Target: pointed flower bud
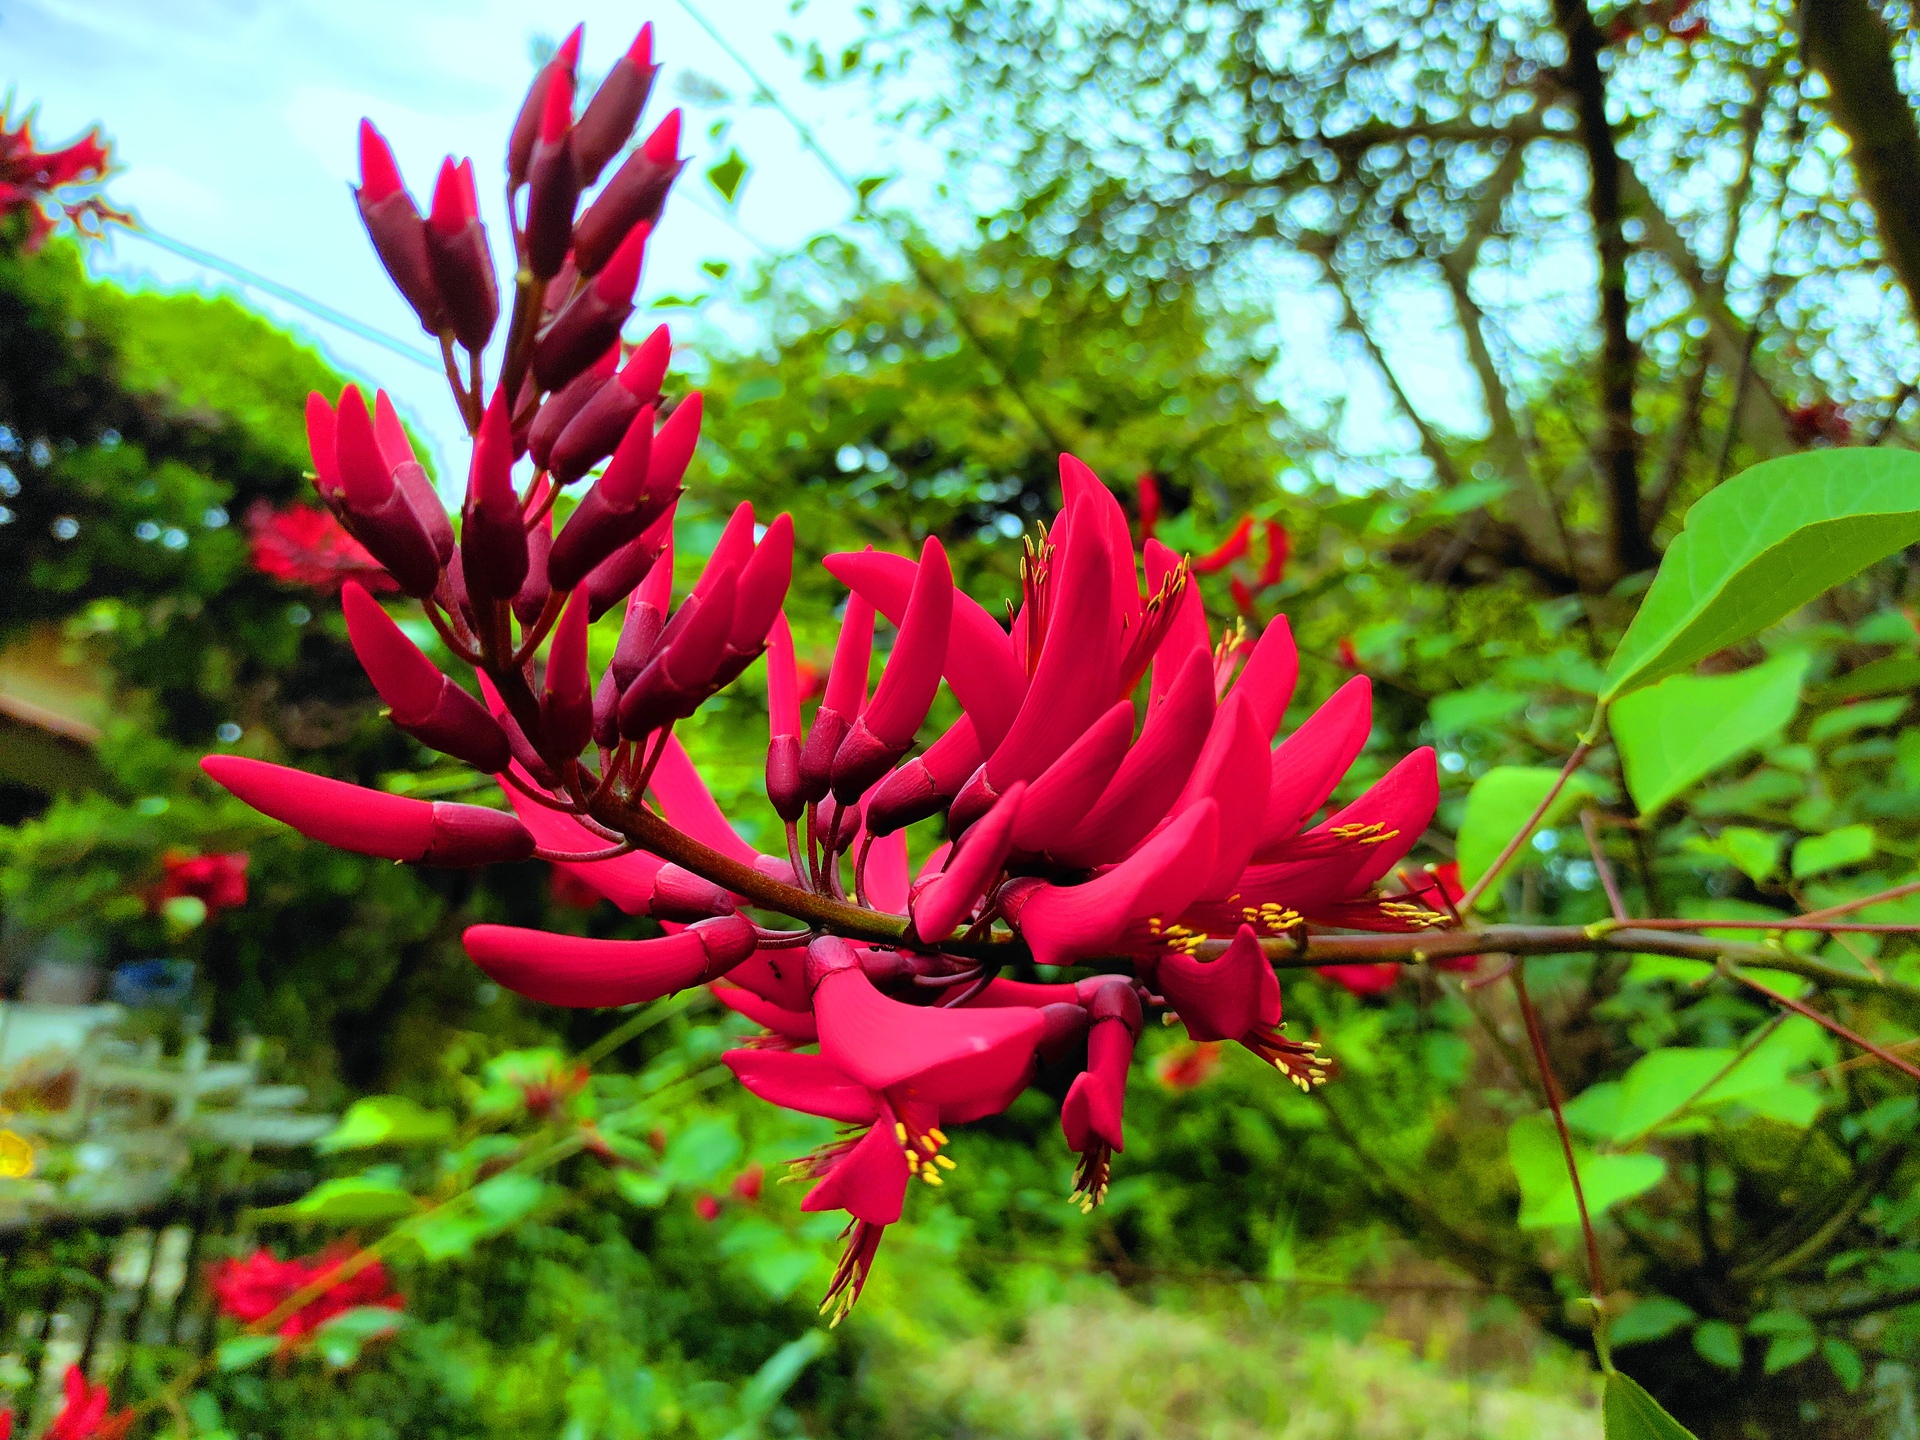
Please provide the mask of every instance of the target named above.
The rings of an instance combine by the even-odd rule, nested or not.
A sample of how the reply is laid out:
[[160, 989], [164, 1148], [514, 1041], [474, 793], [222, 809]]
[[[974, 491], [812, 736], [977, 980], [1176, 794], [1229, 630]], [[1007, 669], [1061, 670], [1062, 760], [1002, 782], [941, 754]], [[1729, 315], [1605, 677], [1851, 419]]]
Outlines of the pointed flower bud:
[[202, 770], [243, 802], [311, 838], [344, 850], [393, 860], [463, 868], [524, 860], [533, 854], [534, 838], [513, 815], [477, 806], [420, 801], [375, 791], [261, 761], [230, 755], [203, 757]]
[[338, 473], [342, 514], [353, 534], [390, 573], [406, 593], [417, 598], [431, 594], [438, 584], [441, 563], [432, 539], [408, 495], [397, 484], [379, 444], [371, 417], [357, 386], [347, 386], [336, 414], [334, 470]]
[[401, 630], [360, 584], [350, 581], [343, 586], [341, 597], [351, 643], [360, 662], [390, 711], [393, 724], [430, 747], [493, 775], [506, 769], [511, 756], [506, 736], [481, 704], [436, 667]]
[[674, 508], [670, 503], [667, 510], [638, 537], [623, 546], [593, 568], [581, 584], [590, 599], [590, 615], [596, 621], [651, 575], [670, 542]]
[[305, 412], [306, 430], [310, 453], [314, 466], [315, 489], [330, 508], [344, 500], [344, 491], [336, 460], [337, 422], [333, 406], [316, 390], [308, 395]]
[[574, 1008], [621, 1006], [659, 999], [720, 977], [751, 955], [755, 947], [754, 925], [744, 917], [732, 915], [702, 920], [670, 937], [635, 941], [598, 940], [498, 925], [471, 926], [462, 937], [469, 956], [482, 971], [505, 987], [538, 1002]]
[[603, 474], [582, 499], [557, 537], [549, 563], [550, 580], [557, 590], [572, 590], [596, 567], [651, 525], [674, 496], [653, 494], [647, 487], [651, 450], [654, 442], [652, 409], [645, 409], [632, 421]]
[[870, 834], [884, 835], [946, 809], [984, 760], [971, 718], [964, 716], [921, 754], [887, 775], [867, 798], [867, 823]]
[[927, 946], [936, 946], [949, 939], [962, 922], [969, 919], [1000, 877], [1009, 854], [1027, 788], [1024, 782], [1014, 782], [992, 810], [972, 827], [954, 849], [942, 871], [920, 885], [910, 904], [912, 934]]
[[360, 130], [360, 156], [362, 183], [355, 193], [362, 220], [385, 269], [428, 333], [437, 335], [445, 323], [445, 307], [428, 257], [426, 227], [404, 185], [390, 147], [370, 121], [362, 119]]
[[537, 279], [552, 280], [558, 273], [571, 245], [572, 222], [581, 184], [569, 141], [574, 85], [572, 70], [551, 66], [542, 98], [539, 127], [527, 166], [528, 195], [524, 235], [527, 265]]
[[601, 382], [578, 412], [569, 418], [557, 442], [551, 448], [550, 467], [558, 484], [570, 484], [610, 455], [643, 405], [657, 404], [670, 350], [670, 339], [666, 326], [660, 326], [636, 350], [617, 378]]
[[579, 292], [543, 331], [535, 343], [532, 366], [534, 376], [545, 389], [556, 390], [567, 383], [619, 338], [621, 329], [631, 315], [649, 232], [646, 227], [636, 227], [606, 266], [587, 287]]
[[863, 794], [910, 748], [937, 692], [945, 660], [953, 608], [953, 582], [943, 546], [930, 536], [923, 548], [912, 595], [883, 675], [872, 697], [835, 753], [831, 773], [833, 794], [849, 802]]
[[777, 614], [768, 638], [768, 696], [769, 742], [765, 771], [766, 790], [772, 807], [784, 822], [798, 821], [806, 806], [799, 793], [799, 769], [801, 726], [795, 656], [791, 630], [783, 614]]
[[588, 662], [588, 607], [585, 595], [575, 593], [553, 634], [541, 699], [541, 724], [548, 751], [555, 756], [576, 757], [586, 746], [592, 734], [592, 684]]
[[528, 571], [528, 546], [523, 520], [512, 477], [513, 452], [504, 391], [497, 387], [475, 439], [461, 538], [462, 570], [468, 590], [476, 601], [511, 599], [519, 592]]
[[605, 166], [627, 143], [649, 96], [657, 69], [652, 62], [652, 25], [645, 24], [631, 46], [602, 80], [573, 134], [574, 155], [583, 186], [592, 186]]
[[628, 157], [587, 209], [573, 229], [574, 258], [582, 274], [596, 274], [637, 226], [656, 224], [668, 192], [684, 163], [677, 156], [682, 112], [672, 111], [640, 149]]
[[527, 178], [528, 167], [544, 114], [547, 89], [554, 74], [565, 73], [570, 76], [577, 66], [584, 26], [576, 25], [563, 42], [552, 59], [537, 72], [515, 120], [507, 151], [507, 171], [510, 191], [517, 191]]
[[571, 421], [608, 380], [614, 376], [618, 367], [620, 346], [617, 341], [610, 345], [591, 366], [550, 396], [541, 404], [532, 421], [527, 436], [528, 451], [539, 468], [550, 469], [550, 459], [554, 446]]
[[841, 744], [865, 704], [867, 677], [871, 657], [874, 617], [874, 608], [857, 592], [849, 597], [822, 701], [801, 751], [801, 793], [808, 804], [824, 798], [831, 788], [833, 762]]
[[424, 468], [419, 465], [410, 441], [387, 392], [380, 390], [376, 392], [374, 419], [376, 443], [391, 472], [395, 485], [402, 490], [427, 534], [442, 567], [451, 560], [454, 550], [454, 536], [450, 520]]
[[474, 354], [484, 349], [499, 317], [498, 284], [484, 226], [480, 221], [471, 160], [463, 161], [456, 167], [449, 156], [439, 173], [426, 232], [428, 257], [453, 335]]

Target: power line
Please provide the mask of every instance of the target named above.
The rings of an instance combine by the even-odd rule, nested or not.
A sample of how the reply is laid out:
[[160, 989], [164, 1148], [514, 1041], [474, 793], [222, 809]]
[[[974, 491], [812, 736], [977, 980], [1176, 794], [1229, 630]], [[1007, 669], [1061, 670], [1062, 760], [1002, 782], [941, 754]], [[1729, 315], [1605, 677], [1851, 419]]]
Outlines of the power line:
[[142, 222], [128, 229], [126, 233], [222, 274], [280, 300], [308, 314], [439, 373], [443, 368], [439, 357], [420, 347], [383, 332], [333, 307], [220, 256], [157, 231]]

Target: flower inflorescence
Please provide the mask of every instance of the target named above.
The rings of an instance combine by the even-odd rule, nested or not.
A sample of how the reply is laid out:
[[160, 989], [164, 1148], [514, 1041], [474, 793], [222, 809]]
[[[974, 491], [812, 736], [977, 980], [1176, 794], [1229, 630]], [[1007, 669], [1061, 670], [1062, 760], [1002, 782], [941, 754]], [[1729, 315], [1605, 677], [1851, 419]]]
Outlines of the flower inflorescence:
[[[1275, 748], [1299, 661], [1284, 617], [1254, 638], [1238, 623], [1215, 645], [1189, 562], [1133, 529], [1114, 494], [1074, 456], [1060, 457], [1063, 506], [1023, 566], [1023, 602], [1003, 624], [957, 586], [938, 537], [913, 557], [867, 551], [824, 558], [849, 595], [824, 692], [809, 719], [783, 608], [795, 559], [792, 522], [735, 509], [690, 593], [673, 595], [673, 515], [702, 421], [700, 393], [669, 399], [671, 343], [664, 327], [630, 350], [622, 342], [649, 237], [681, 167], [677, 111], [593, 191], [636, 127], [654, 74], [649, 27], [574, 117], [578, 30], [538, 74], [513, 130], [506, 165], [516, 267], [506, 335], [488, 388], [488, 350], [502, 307], [469, 162], [446, 161], [423, 219], [378, 131], [362, 125], [360, 211], [386, 269], [440, 345], [473, 445], [458, 531], [442, 510], [385, 394], [310, 398], [309, 431], [319, 497], [398, 590], [420, 603], [450, 652], [475, 670], [481, 699], [451, 681], [358, 582], [341, 592], [352, 644], [400, 729], [499, 780], [508, 810], [402, 798], [227, 754], [202, 762], [212, 777], [252, 806], [327, 844], [400, 861], [468, 867], [538, 857], [664, 931], [659, 939], [614, 942], [484, 924], [466, 932], [468, 954], [494, 980], [540, 1002], [570, 1006], [634, 1005], [703, 984], [765, 1034], [724, 1057], [745, 1088], [772, 1103], [848, 1126], [841, 1140], [800, 1162], [806, 1209], [848, 1213], [848, 1248], [822, 1308], [845, 1314], [914, 1178], [937, 1189], [952, 1168], [948, 1131], [1006, 1109], [1046, 1064], [1084, 1056], [1061, 1110], [1081, 1206], [1098, 1204], [1123, 1141], [1125, 1088], [1146, 1009], [1158, 1006], [1204, 1046], [1234, 1040], [1305, 1088], [1325, 1076], [1314, 1046], [1283, 1035], [1280, 987], [1260, 937], [1303, 936], [1310, 925], [1405, 933], [1437, 921], [1427, 889], [1381, 890], [1431, 819], [1439, 794], [1432, 750], [1415, 750], [1355, 800], [1317, 821], [1370, 733], [1369, 681], [1358, 675]], [[785, 828], [786, 854], [764, 855], [739, 838], [673, 733], [764, 655], [768, 696], [767, 799]], [[610, 664], [591, 673], [587, 627], [618, 605], [623, 618]], [[909, 864], [908, 826], [940, 819], [948, 837], [915, 872]], [[913, 753], [942, 683], [960, 706], [959, 720]], [[898, 633], [871, 686], [876, 618]], [[554, 500], [598, 472], [556, 534]]]

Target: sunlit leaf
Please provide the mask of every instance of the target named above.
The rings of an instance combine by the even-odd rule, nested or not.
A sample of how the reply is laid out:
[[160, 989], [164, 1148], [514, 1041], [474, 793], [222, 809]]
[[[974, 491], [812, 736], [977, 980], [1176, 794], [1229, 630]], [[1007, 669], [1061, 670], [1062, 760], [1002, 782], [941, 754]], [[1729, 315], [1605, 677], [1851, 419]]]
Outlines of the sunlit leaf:
[[1754, 749], [1785, 728], [1799, 706], [1799, 690], [1810, 660], [1806, 651], [1792, 651], [1738, 674], [1704, 677], [1677, 675], [1621, 698], [1609, 712], [1608, 723], [1622, 761], [1627, 788], [1642, 815], [1651, 815], [1706, 775]]
[[1920, 454], [1892, 449], [1843, 448], [1807, 452], [1764, 462], [1723, 483], [1694, 504], [1609, 667], [1608, 702], [1687, 668], [1696, 661], [1758, 632], [1871, 564], [1920, 540]]
[[216, 1349], [216, 1363], [222, 1371], [233, 1372], [245, 1369], [277, 1351], [281, 1343], [279, 1337], [272, 1335], [240, 1335], [224, 1341]]
[[[1558, 1135], [1549, 1114], [1526, 1116], [1511, 1125], [1508, 1135], [1509, 1158], [1521, 1189], [1520, 1228], [1535, 1229], [1579, 1225], [1579, 1211]], [[1589, 1215], [1596, 1218], [1612, 1206], [1643, 1193], [1657, 1185], [1665, 1175], [1665, 1162], [1658, 1156], [1642, 1154], [1595, 1155], [1576, 1143], [1574, 1152]]]
[[733, 205], [748, 171], [748, 164], [737, 148], [730, 148], [728, 155], [705, 171], [707, 180], [729, 205]]
[[[1542, 767], [1497, 766], [1475, 781], [1459, 831], [1456, 851], [1462, 880], [1470, 884], [1486, 871], [1550, 790], [1559, 771]], [[1574, 774], [1541, 820], [1541, 827], [1551, 827], [1581, 799], [1593, 795], [1593, 786], [1584, 776]], [[1495, 888], [1482, 897], [1483, 907], [1498, 903]], [[1519, 864], [1526, 854], [1524, 847], [1513, 863]]]
[[394, 1181], [372, 1176], [352, 1176], [325, 1181], [296, 1201], [259, 1212], [262, 1216], [285, 1220], [315, 1221], [342, 1224], [354, 1224], [391, 1219], [413, 1213], [418, 1207], [418, 1200]]
[[1696, 1319], [1695, 1312], [1682, 1302], [1665, 1296], [1650, 1296], [1639, 1301], [1609, 1326], [1609, 1337], [1612, 1345], [1618, 1349], [1663, 1338]]
[[1692, 1433], [1679, 1423], [1635, 1381], [1618, 1371], [1608, 1374], [1603, 1401], [1604, 1440], [1696, 1440]]
[[1791, 869], [1794, 879], [1801, 879], [1865, 861], [1875, 855], [1877, 844], [1874, 828], [1866, 823], [1843, 826], [1824, 835], [1806, 837], [1795, 844], [1792, 854]]
[[1743, 1350], [1739, 1331], [1729, 1323], [1718, 1319], [1701, 1323], [1694, 1331], [1693, 1346], [1696, 1352], [1711, 1364], [1730, 1371], [1739, 1371], [1743, 1362]]
[[453, 1117], [445, 1112], [427, 1109], [402, 1096], [375, 1096], [356, 1101], [347, 1111], [336, 1128], [317, 1142], [317, 1149], [329, 1153], [382, 1145], [437, 1143], [452, 1137], [454, 1129]]

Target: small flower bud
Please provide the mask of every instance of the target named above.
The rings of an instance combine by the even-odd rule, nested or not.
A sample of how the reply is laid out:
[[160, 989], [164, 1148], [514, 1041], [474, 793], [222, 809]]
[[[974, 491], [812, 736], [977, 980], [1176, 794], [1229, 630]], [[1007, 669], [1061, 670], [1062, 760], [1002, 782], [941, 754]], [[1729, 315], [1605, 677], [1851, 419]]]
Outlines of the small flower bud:
[[669, 114], [641, 149], [630, 155], [575, 224], [573, 239], [575, 260], [582, 274], [594, 274], [609, 261], [624, 240], [637, 226], [656, 224], [668, 192], [684, 164], [677, 155], [682, 113], [677, 109]]
[[428, 257], [426, 227], [403, 182], [390, 147], [370, 121], [362, 119], [360, 133], [361, 184], [355, 193], [362, 220], [385, 269], [428, 333], [438, 335], [445, 324], [445, 307]]
[[427, 254], [448, 322], [460, 343], [474, 354], [484, 349], [499, 317], [498, 285], [484, 225], [480, 223], [471, 160], [462, 161], [457, 168], [449, 157], [441, 167], [426, 228]]

